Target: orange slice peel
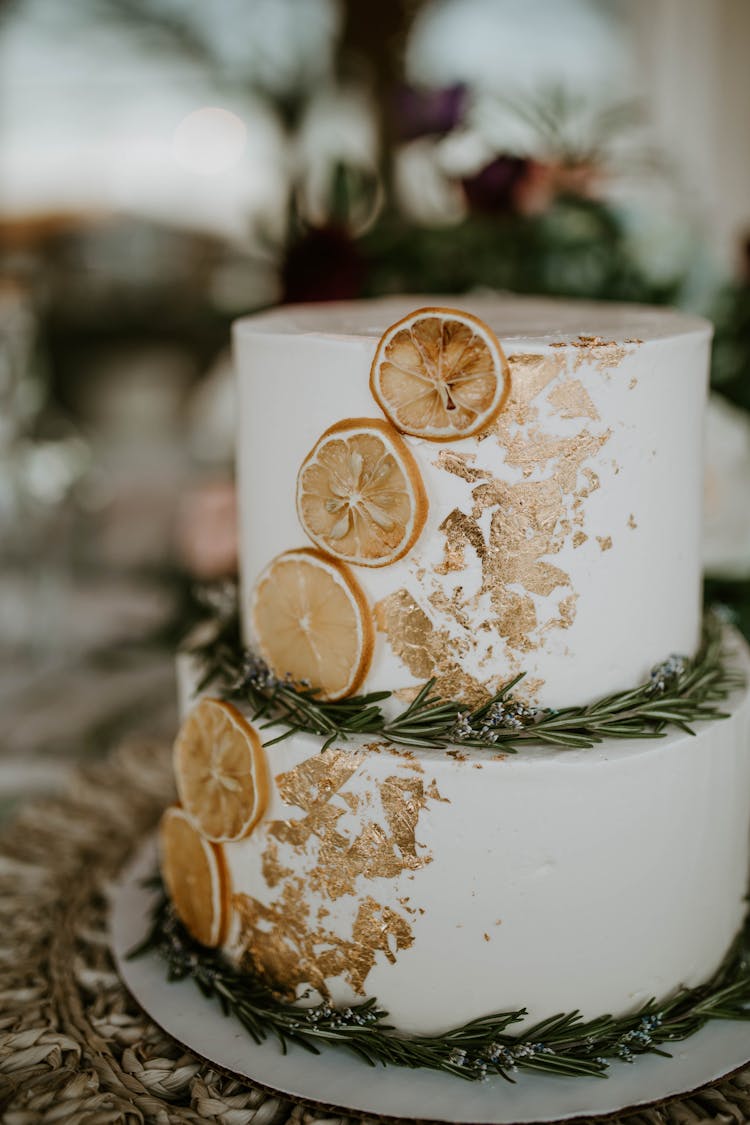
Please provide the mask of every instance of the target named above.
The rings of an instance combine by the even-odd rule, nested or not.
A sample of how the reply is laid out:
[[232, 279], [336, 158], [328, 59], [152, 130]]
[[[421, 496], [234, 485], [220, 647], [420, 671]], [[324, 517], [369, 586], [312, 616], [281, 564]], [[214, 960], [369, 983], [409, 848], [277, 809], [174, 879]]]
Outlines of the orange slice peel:
[[264, 812], [268, 799], [268, 771], [261, 739], [257, 731], [231, 703], [205, 697], [194, 707], [181, 727], [174, 745], [174, 771], [181, 804], [206, 839], [216, 843], [242, 839], [250, 833]]
[[178, 916], [188, 931], [196, 940], [209, 947], [218, 946], [225, 940], [229, 915], [229, 882], [221, 849], [201, 835], [186, 812], [178, 807], [170, 807], [163, 813], [159, 828], [159, 847], [161, 872], [168, 893]]
[[428, 509], [427, 498], [416, 461], [404, 441], [391, 424], [380, 419], [346, 419], [331, 427], [322, 435], [301, 466], [297, 483], [297, 511], [302, 526], [312, 541], [328, 555], [351, 564], [375, 567], [386, 566], [401, 558], [412, 548], [424, 526]]
[[374, 644], [374, 632], [369, 606], [356, 580], [345, 565], [315, 549], [305, 548], [286, 552], [273, 559], [258, 579], [251, 598], [250, 617], [254, 643], [259, 653], [277, 677], [309, 686], [327, 700], [340, 699], [352, 694], [360, 687], [370, 666]]
[[499, 341], [488, 326], [472, 315], [452, 308], [429, 307], [416, 310], [386, 330], [377, 346], [371, 369], [370, 384], [372, 394], [385, 414], [399, 431], [432, 441], [453, 441], [476, 434], [490, 425], [504, 406], [510, 390], [510, 370]]

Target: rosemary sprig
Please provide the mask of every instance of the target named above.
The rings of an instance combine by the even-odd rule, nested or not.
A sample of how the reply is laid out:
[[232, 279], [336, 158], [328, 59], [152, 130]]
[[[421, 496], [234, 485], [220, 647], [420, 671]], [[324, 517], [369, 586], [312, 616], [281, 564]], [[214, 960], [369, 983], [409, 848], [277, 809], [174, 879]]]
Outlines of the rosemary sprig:
[[558, 709], [537, 709], [514, 697], [513, 690], [524, 676], [519, 674], [483, 705], [471, 710], [458, 701], [444, 700], [435, 693], [435, 679], [428, 681], [401, 714], [388, 718], [380, 706], [392, 693], [376, 692], [333, 702], [321, 699], [311, 688], [274, 676], [266, 664], [242, 643], [236, 601], [225, 599], [221, 607], [214, 602], [211, 640], [190, 649], [201, 665], [200, 691], [207, 688], [250, 709], [254, 721], [269, 731], [282, 727], [281, 733], [265, 741], [267, 747], [299, 731], [323, 737], [323, 748], [354, 735], [369, 735], [416, 748], [456, 746], [516, 752], [521, 746], [544, 745], [587, 750], [607, 738], [660, 738], [672, 727], [692, 734], [694, 723], [727, 717], [719, 705], [744, 680], [729, 666], [723, 644], [722, 620], [711, 612], [705, 616], [703, 645], [695, 658], [672, 656], [652, 669], [649, 680], [636, 688], [608, 695], [588, 705]]
[[153, 911], [150, 930], [142, 943], [128, 955], [133, 958], [153, 951], [164, 960], [169, 981], [191, 978], [206, 998], [216, 999], [225, 1015], [234, 1017], [257, 1044], [273, 1036], [284, 1053], [292, 1042], [316, 1054], [324, 1047], [338, 1044], [370, 1064], [428, 1068], [474, 1081], [496, 1074], [512, 1082], [514, 1072], [529, 1071], [576, 1077], [606, 1077], [612, 1059], [631, 1062], [640, 1054], [669, 1055], [663, 1046], [688, 1037], [712, 1019], [750, 1019], [750, 929], [747, 922], [722, 966], [704, 986], [679, 991], [662, 1003], [649, 1002], [631, 1014], [617, 1018], [606, 1015], [585, 1021], [578, 1011], [551, 1017], [514, 1036], [509, 1030], [527, 1016], [524, 1009], [485, 1016], [438, 1035], [402, 1035], [388, 1021], [388, 1013], [373, 999], [338, 1009], [324, 1001], [306, 1007], [283, 998], [252, 973], [234, 968], [217, 952], [195, 943], [181, 924], [162, 890]]

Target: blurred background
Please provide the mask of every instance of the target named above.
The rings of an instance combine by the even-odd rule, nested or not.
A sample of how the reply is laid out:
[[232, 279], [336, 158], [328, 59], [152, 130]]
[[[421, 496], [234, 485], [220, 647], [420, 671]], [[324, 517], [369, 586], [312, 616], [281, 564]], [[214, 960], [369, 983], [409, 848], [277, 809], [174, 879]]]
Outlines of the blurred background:
[[0, 20], [0, 814], [27, 792], [58, 784], [71, 760], [99, 755], [122, 732], [170, 733], [175, 718], [171, 652], [191, 607], [193, 584], [231, 574], [235, 565], [232, 476], [233, 410], [228, 334], [233, 317], [280, 302], [348, 298], [396, 291], [458, 292], [481, 288], [682, 305], [715, 320], [704, 550], [710, 589], [750, 632], [750, 7], [739, 0], [212, 0], [3, 0]]

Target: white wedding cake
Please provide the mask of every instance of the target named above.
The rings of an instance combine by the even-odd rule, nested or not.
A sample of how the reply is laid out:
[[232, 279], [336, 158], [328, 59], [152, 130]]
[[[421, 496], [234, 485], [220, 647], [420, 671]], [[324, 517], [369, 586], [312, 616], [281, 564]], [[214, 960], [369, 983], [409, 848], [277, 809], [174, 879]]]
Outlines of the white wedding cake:
[[[174, 751], [180, 806], [167, 813], [162, 830], [163, 874], [180, 916], [194, 935], [290, 996], [311, 988], [337, 1005], [375, 996], [399, 1031], [434, 1033], [492, 1012], [527, 1009], [525, 1025], [560, 1012], [619, 1015], [710, 978], [744, 921], [750, 842], [750, 698], [739, 685], [719, 707], [725, 715], [686, 728], [658, 711], [660, 695], [700, 649], [702, 620], [700, 554], [703, 429], [710, 335], [707, 322], [663, 309], [494, 296], [447, 298], [413, 297], [280, 309], [235, 324], [242, 633], [270, 685], [280, 683], [328, 706], [373, 692], [383, 717], [379, 733], [311, 734], [304, 721], [265, 730], [240, 703], [198, 696], [195, 658], [179, 661], [186, 718]], [[411, 737], [405, 713], [427, 681], [434, 699], [456, 702], [453, 742]], [[564, 733], [533, 742], [534, 725], [568, 710], [608, 734], [587, 748]], [[746, 647], [727, 629], [732, 667], [748, 671]], [[645, 699], [654, 738], [628, 734]], [[479, 736], [476, 710], [494, 698]]]

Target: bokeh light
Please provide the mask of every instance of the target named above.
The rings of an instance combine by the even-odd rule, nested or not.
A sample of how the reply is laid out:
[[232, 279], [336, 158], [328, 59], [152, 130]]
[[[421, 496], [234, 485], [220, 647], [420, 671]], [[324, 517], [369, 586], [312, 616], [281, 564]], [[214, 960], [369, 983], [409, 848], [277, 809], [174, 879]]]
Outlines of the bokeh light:
[[247, 145], [248, 134], [246, 125], [241, 118], [231, 111], [218, 107], [203, 107], [188, 114], [178, 125], [173, 136], [172, 149], [176, 161], [182, 168], [196, 175], [207, 176], [219, 175], [235, 167], [241, 160]]

